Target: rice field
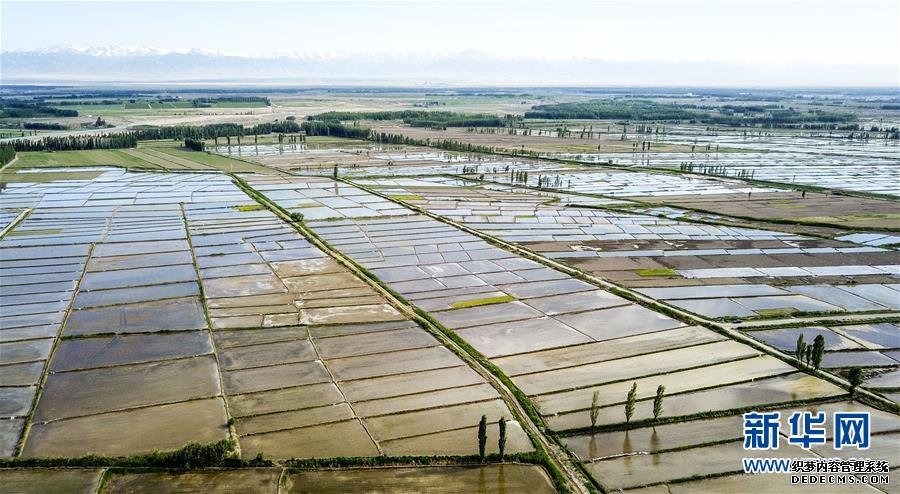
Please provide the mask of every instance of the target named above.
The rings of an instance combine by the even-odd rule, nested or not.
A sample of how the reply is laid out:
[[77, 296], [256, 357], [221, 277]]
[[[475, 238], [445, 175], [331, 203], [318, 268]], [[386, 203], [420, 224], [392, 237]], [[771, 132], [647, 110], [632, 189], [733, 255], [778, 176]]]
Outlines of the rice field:
[[[528, 452], [534, 448], [494, 388], [484, 378], [370, 287], [265, 208], [240, 208], [253, 202], [224, 175], [136, 173], [106, 170], [95, 181], [23, 185], [4, 190], [4, 201], [30, 208], [28, 216], [0, 244], [3, 257], [3, 367], [3, 456], [40, 457], [75, 457], [92, 454], [125, 456], [235, 437], [245, 457], [300, 458], [394, 455], [463, 455], [478, 452], [474, 434], [480, 415], [510, 418], [507, 453]], [[417, 383], [412, 395], [403, 382]]]
[[726, 226], [615, 210], [580, 207], [576, 196], [568, 196], [570, 203], [523, 189], [471, 186], [449, 179], [430, 179], [441, 186], [382, 178], [360, 182], [388, 194], [405, 194], [420, 198], [407, 201], [430, 212], [502, 240], [525, 247], [541, 255], [620, 284], [672, 306], [710, 319], [743, 319], [807, 313], [887, 313], [900, 309], [896, 278], [900, 257], [894, 249], [866, 243], [867, 236], [847, 236], [830, 240], [777, 231]]
[[201, 471], [184, 473], [172, 472], [141, 473], [112, 471], [92, 470], [18, 470], [0, 471], [0, 478], [8, 492], [19, 494], [47, 492], [90, 493], [119, 493], [194, 492], [198, 490], [280, 493], [318, 492], [329, 493], [353, 492], [374, 493], [397, 489], [419, 492], [520, 492], [551, 493], [555, 491], [550, 480], [539, 467], [514, 464], [465, 467], [382, 468], [370, 469], [289, 472], [281, 468]]
[[[536, 433], [553, 439], [587, 481], [606, 490], [720, 492], [742, 484], [741, 413], [752, 410], [866, 411], [873, 415], [873, 443], [888, 445], [900, 430], [900, 421], [886, 402], [897, 399], [898, 341], [898, 256], [884, 235], [818, 236], [622, 209], [633, 197], [681, 191], [718, 197], [745, 196], [744, 184], [640, 172], [580, 172], [585, 182], [607, 187], [595, 195], [505, 185], [508, 169], [487, 183], [457, 177], [461, 165], [441, 154], [345, 150], [320, 153], [371, 162], [335, 182], [323, 156], [314, 157], [315, 174], [299, 175], [300, 165], [275, 152], [283, 174], [200, 172], [138, 171], [93, 167], [45, 180], [8, 184], [0, 194], [7, 231], [0, 240], [2, 312], [0, 319], [0, 456], [14, 460], [133, 455], [231, 439], [243, 460], [272, 459], [275, 467], [176, 473], [85, 469], [67, 470], [0, 469], [0, 479], [23, 492], [58, 489], [74, 492], [144, 492], [230, 485], [249, 491], [379, 492], [390, 486], [422, 492], [555, 490], [552, 472], [530, 462], [543, 448]], [[354, 460], [443, 457], [448, 464], [425, 467], [407, 459], [388, 468], [330, 470], [295, 462]], [[480, 417], [488, 419], [487, 455], [499, 453], [496, 421], [507, 419], [505, 453], [512, 461], [460, 466], [477, 453]], [[821, 374], [792, 361], [798, 335], [826, 339]], [[854, 400], [838, 379], [857, 366], [865, 369], [862, 388], [882, 402]], [[812, 459], [832, 452], [793, 448], [778, 455]], [[818, 317], [864, 317], [862, 322], [791, 323]], [[876, 452], [892, 461], [897, 453], [882, 445]], [[654, 405], [662, 385], [665, 397], [661, 410]], [[753, 478], [765, 490], [775, 484]]]
[[[330, 218], [307, 220], [307, 225], [328, 243], [355, 260], [386, 285], [423, 310], [494, 363], [528, 396], [549, 428], [566, 437], [591, 427], [592, 393], [599, 393], [597, 424], [614, 429], [625, 426], [627, 418], [638, 423], [653, 423], [652, 402], [657, 386], [666, 388], [665, 420], [678, 424], [696, 422], [705, 429], [710, 417], [731, 417], [743, 410], [781, 406], [786, 403], [827, 402], [844, 399], [845, 392], [828, 382], [804, 373], [777, 358], [716, 333], [655, 312], [564, 273], [499, 248], [467, 232], [415, 212], [354, 216], [354, 204], [346, 203], [346, 212]], [[529, 196], [510, 207], [516, 214], [503, 209], [507, 197], [481, 202], [471, 194], [490, 195], [493, 191], [447, 186], [425, 189], [376, 183], [384, 193], [430, 198], [409, 200], [430, 212], [489, 233], [520, 234], [528, 240], [512, 239], [523, 245], [552, 243], [554, 239], [530, 237], [559, 217], [579, 217], [548, 214], [549, 222], [516, 221], [522, 208], [540, 214], [546, 200]], [[699, 446], [689, 454], [659, 452], [660, 459], [672, 458], [677, 463], [650, 476], [651, 458], [632, 470], [633, 480], [613, 462], [585, 465], [598, 484], [612, 488], [629, 488], [703, 475], [735, 473], [721, 468], [738, 464], [734, 456], [743, 452], [738, 442], [736, 450], [732, 445]], [[777, 232], [734, 229], [712, 231], [675, 223], [666, 241], [722, 241], [800, 243], [801, 237]], [[320, 178], [292, 178], [296, 192], [275, 201], [287, 206], [310, 195], [308, 188], [318, 188], [324, 199], [326, 191], [336, 201], [344, 196], [377, 203], [380, 197]], [[630, 386], [638, 386], [633, 419], [622, 412]], [[619, 216], [608, 222], [631, 241], [642, 234], [621, 226]], [[736, 287], [734, 296], [748, 296], [754, 285]], [[578, 223], [558, 222], [573, 228], [590, 228]], [[715, 463], [697, 462], [696, 458], [716, 457]], [[459, 193], [461, 197], [451, 204], [444, 197]], [[254, 187], [268, 179], [247, 178]], [[783, 293], [789, 303], [799, 303], [788, 291]], [[722, 287], [709, 287], [713, 294]], [[769, 306], [753, 305], [759, 310]]]

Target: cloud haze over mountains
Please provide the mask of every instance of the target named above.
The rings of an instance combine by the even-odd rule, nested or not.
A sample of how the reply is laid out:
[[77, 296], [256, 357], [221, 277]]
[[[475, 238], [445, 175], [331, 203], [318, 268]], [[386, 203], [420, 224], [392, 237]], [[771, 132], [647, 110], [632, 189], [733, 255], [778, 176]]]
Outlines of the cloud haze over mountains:
[[140, 47], [68, 47], [33, 50], [5, 51], [0, 56], [3, 84], [127, 82], [218, 82], [296, 84], [442, 84], [563, 85], [740, 86], [896, 86], [898, 67], [891, 65], [752, 64], [712, 62], [657, 62], [643, 61], [625, 62], [578, 58], [543, 59], [505, 58], [470, 51], [447, 55], [385, 54], [278, 55], [261, 57], [234, 56], [198, 50], [162, 50]]

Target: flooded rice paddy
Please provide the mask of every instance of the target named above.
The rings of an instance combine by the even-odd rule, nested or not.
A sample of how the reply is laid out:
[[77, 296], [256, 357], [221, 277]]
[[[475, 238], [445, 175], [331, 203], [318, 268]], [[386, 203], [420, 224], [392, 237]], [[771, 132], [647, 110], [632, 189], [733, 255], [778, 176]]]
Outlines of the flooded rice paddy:
[[[896, 415], [847, 400], [847, 390], [788, 364], [797, 336], [826, 338], [823, 368], [837, 374], [857, 365], [866, 369], [863, 387], [892, 400], [900, 386], [900, 327], [890, 322], [740, 328], [757, 346], [655, 310], [540, 261], [551, 260], [605, 279], [651, 299], [710, 320], [757, 319], [825, 313], [892, 316], [900, 309], [899, 260], [887, 234], [848, 235], [831, 239], [769, 229], [723, 225], [618, 208], [630, 197], [686, 194], [733, 197], [762, 193], [741, 183], [642, 173], [585, 171], [573, 175], [572, 191], [542, 191], [435, 176], [412, 177], [414, 170], [459, 172], [460, 163], [443, 154], [378, 152], [360, 176], [389, 171], [408, 176], [359, 180], [374, 191], [328, 178], [326, 165], [317, 176], [242, 176], [249, 186], [302, 221], [319, 237], [456, 336], [507, 375], [596, 483], [607, 489], [727, 489], [737, 477], [741, 456], [739, 413], [746, 409], [807, 407], [871, 412], [875, 418], [873, 432], [888, 441], [900, 432]], [[227, 175], [200, 173], [139, 173], [98, 168], [96, 178], [11, 184], [3, 190], [3, 221], [16, 224], [0, 241], [3, 313], [0, 317], [0, 456], [9, 457], [127, 455], [234, 437], [244, 458], [328, 458], [342, 456], [470, 455], [477, 452], [477, 420], [509, 419], [506, 453], [534, 451], [534, 445], [491, 381], [344, 264], [240, 190]], [[472, 468], [421, 468], [291, 472], [278, 487], [281, 470], [111, 475], [103, 489], [151, 492], [165, 486], [242, 485], [246, 491], [337, 492], [348, 484], [376, 492], [387, 482], [414, 490], [553, 490], [539, 467], [506, 464]], [[55, 486], [97, 485], [99, 473], [88, 470], [43, 478]], [[652, 427], [654, 394], [665, 385], [664, 423]], [[636, 384], [636, 406], [629, 426], [623, 411], [627, 393]], [[9, 482], [27, 483], [30, 473], [0, 472]], [[498, 246], [493, 238], [528, 249], [539, 257]], [[590, 412], [595, 391], [598, 429], [592, 428]], [[490, 429], [487, 452], [498, 451]], [[335, 152], [362, 159], [366, 151]], [[680, 483], [695, 476], [726, 477]], [[824, 453], [796, 450], [795, 458]], [[613, 198], [586, 197], [579, 190]]]
[[[402, 217], [398, 215], [307, 221], [309, 227], [336, 248], [350, 256], [410, 302], [425, 309], [440, 323], [452, 330], [501, 368], [537, 407], [548, 426], [559, 432], [587, 428], [593, 391], [599, 392], [599, 424], [624, 423], [624, 398], [633, 382], [638, 386], [635, 420], [652, 419], [652, 398], [658, 385], [666, 385], [666, 415], [687, 418], [794, 401], [834, 399], [844, 394], [838, 387], [803, 373], [773, 357], [705, 329], [677, 321], [526, 258], [514, 255], [462, 230], [411, 211]], [[803, 237], [774, 231], [716, 227], [704, 228], [665, 219], [662, 231], [642, 230], [656, 225], [658, 218], [584, 210], [568, 210], [549, 204], [545, 197], [448, 186], [417, 188], [377, 183], [384, 194], [398, 196], [435, 214], [524, 245], [557, 246], [556, 230], [546, 234], [546, 225], [585, 230], [570, 234], [573, 240], [598, 242], [603, 235], [616, 235], [609, 244], [635, 243], [655, 238], [674, 250], [694, 241], [695, 259], [712, 250], [701, 242], [717, 242], [715, 255], [783, 255], [776, 249], [817, 249]], [[713, 453], [700, 447], [687, 456], [658, 454], [667, 465], [673, 457], [681, 467], [654, 468], [656, 457], [620, 467], [612, 463], [587, 467], [602, 486], [631, 487], [673, 479], [674, 472], [690, 472], [690, 476], [714, 473], [733, 463], [728, 451], [743, 452], [739, 443], [737, 449], [724, 444], [714, 463], [696, 461]], [[748, 305], [760, 311], [788, 303], [795, 305], [825, 303], [817, 299], [766, 285], [734, 285], [733, 293], [721, 292], [721, 286], [709, 286], [710, 296], [730, 295], [740, 300], [758, 298]], [[885, 311], [889, 308], [866, 299], [863, 307]], [[858, 244], [832, 246], [854, 252]], [[728, 242], [734, 242], [733, 249], [754, 249], [729, 253]], [[528, 240], [504, 238], [503, 234], [519, 235]], [[609, 227], [592, 231], [598, 220]], [[342, 191], [323, 183], [322, 190]], [[582, 222], [557, 219], [588, 218]], [[892, 277], [886, 271], [876, 276]]]
[[[478, 451], [474, 433], [480, 416], [514, 418], [493, 387], [430, 334], [404, 316], [369, 285], [314, 246], [289, 225], [253, 202], [224, 175], [131, 173], [111, 169], [90, 181], [12, 185], [2, 197], [32, 210], [0, 244], [3, 260], [2, 373], [4, 455], [38, 456], [125, 455], [180, 447], [189, 442], [212, 442], [235, 434], [246, 457], [261, 453], [274, 458], [356, 456], [387, 454], [471, 454]], [[510, 425], [507, 452], [531, 451], [531, 441], [514, 421]], [[343, 211], [344, 201], [326, 206]], [[37, 386], [44, 390], [34, 404]]]
[[[735, 467], [746, 454], [742, 447], [741, 416], [678, 423], [621, 431], [568, 436], [564, 439], [565, 445], [580, 459], [586, 462], [586, 467], [593, 477], [603, 484], [625, 489], [648, 484], [671, 484], [662, 486], [673, 490], [679, 486], [692, 486], [687, 492], [723, 492], [718, 490], [731, 482], [744, 486], [744, 477], [729, 477], [697, 481], [687, 484], [671, 483], [689, 478], [684, 472], [713, 476], [738, 473]], [[889, 413], [870, 409], [851, 402], [836, 402], [782, 410], [782, 416], [788, 416], [794, 411], [825, 412], [829, 414], [839, 411], [868, 411], [871, 415], [873, 440], [887, 447], [897, 437], [898, 423], [895, 416]], [[829, 447], [815, 447], [810, 450], [804, 450], [786, 443], [787, 436], [781, 438], [785, 443], [779, 451], [787, 448], [789, 456], [794, 458], [823, 456], [830, 457], [836, 453]], [[858, 492], [876, 492], [863, 483]], [[896, 447], [893, 452], [887, 453], [885, 458], [897, 458]], [[829, 428], [825, 435], [832, 439], [833, 431]], [[759, 475], [753, 477], [769, 477], [769, 475]], [[645, 492], [656, 492], [648, 488]]]
[[605, 163], [609, 161], [625, 166], [666, 168], [680, 170], [683, 164], [693, 164], [696, 171], [704, 167], [723, 167], [730, 176], [736, 176], [741, 173], [752, 174], [753, 179], [781, 183], [825, 187], [883, 194], [897, 195], [896, 183], [900, 180], [900, 165], [896, 156], [897, 151], [894, 145], [893, 155], [865, 157], [832, 155], [825, 153], [819, 155], [783, 151], [714, 153], [709, 152], [687, 153], [615, 153], [569, 154], [551, 155], [555, 157], [586, 163]]
[[620, 283], [656, 299], [708, 318], [742, 318], [767, 316], [778, 313], [861, 312], [887, 312], [900, 309], [900, 293], [896, 278], [900, 264], [900, 255], [894, 249], [856, 243], [871, 238], [867, 236], [829, 240], [776, 231], [691, 222], [617, 210], [578, 207], [525, 189], [500, 189], [476, 185], [462, 186], [459, 181], [440, 179], [441, 186], [400, 185], [397, 180], [369, 180], [368, 184], [387, 194], [393, 194], [438, 215], [503, 240], [521, 245], [547, 257]]
[[281, 468], [268, 468], [233, 470], [214, 470], [186, 472], [126, 472], [110, 471], [104, 478], [102, 470], [12, 470], [0, 471], [0, 480], [9, 491], [18, 494], [33, 494], [51, 492], [86, 494], [98, 492], [106, 494], [121, 493], [195, 492], [199, 490], [218, 492], [225, 490], [253, 494], [320, 492], [337, 494], [345, 492], [374, 493], [393, 491], [433, 493], [466, 492], [498, 493], [527, 491], [544, 494], [556, 492], [550, 480], [539, 466], [518, 464], [501, 464], [484, 466], [454, 467], [385, 468], [320, 471], [296, 471], [288, 472]]
[[[575, 362], [559, 368], [512, 377], [517, 385], [536, 400], [543, 413], [540, 396], [551, 398], [560, 393], [580, 389], [587, 399], [595, 386], [662, 372], [672, 372], [700, 365], [723, 365], [735, 360], [745, 360], [747, 370], [755, 368], [762, 356], [751, 348], [731, 342], [711, 343], [725, 347], [705, 353], [710, 359], [699, 363], [688, 349], [683, 360], [674, 353], [667, 359], [639, 356], [644, 346], [636, 345], [637, 354], [624, 344], [619, 354], [604, 354], [597, 343], [630, 338], [645, 339], [647, 334], [679, 330], [684, 324], [623, 299], [533, 261], [502, 250], [475, 236], [424, 216], [410, 214], [395, 217], [309, 221], [308, 225], [332, 245], [353, 258], [415, 305], [426, 305], [434, 318], [461, 336], [483, 354], [493, 359], [504, 369], [504, 358], [527, 355], [533, 360], [544, 360], [544, 353], [561, 348], [594, 348], [599, 355], [585, 354], [586, 362]], [[617, 360], [609, 366], [625, 371], [621, 376], [594, 369], [605, 360]], [[563, 294], [583, 294], [565, 304], [555, 304], [545, 299]], [[581, 404], [572, 404], [577, 408], [547, 411], [553, 417], [583, 409]], [[791, 367], [775, 365], [768, 375], [791, 372]], [[828, 394], [827, 386], [812, 392]], [[582, 426], [577, 421], [562, 428]], [[700, 342], [708, 344], [698, 328]], [[629, 366], [621, 359], [631, 359]], [[325, 184], [323, 190], [334, 190]]]

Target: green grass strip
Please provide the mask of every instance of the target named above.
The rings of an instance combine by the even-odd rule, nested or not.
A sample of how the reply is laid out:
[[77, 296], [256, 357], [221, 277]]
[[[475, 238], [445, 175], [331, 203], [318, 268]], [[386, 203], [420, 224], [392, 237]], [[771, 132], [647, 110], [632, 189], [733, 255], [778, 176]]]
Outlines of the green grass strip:
[[13, 230], [6, 235], [11, 237], [18, 236], [43, 235], [56, 235], [62, 233], [62, 230], [57, 228], [58, 229], [46, 229], [24, 230]]
[[515, 300], [514, 296], [504, 295], [502, 296], [498, 296], [479, 299], [455, 302], [450, 306], [455, 309], [466, 308], [510, 302]]
[[425, 198], [420, 195], [414, 194], [400, 194], [396, 195], [391, 195], [388, 197], [398, 200], [425, 200], [423, 199]]
[[656, 268], [654, 269], [641, 269], [635, 270], [636, 274], [643, 277], [657, 277], [678, 276], [677, 272], [669, 268]]
[[264, 206], [257, 204], [251, 205], [244, 205], [232, 206], [232, 208], [238, 211], [243, 212], [248, 212], [266, 210]]

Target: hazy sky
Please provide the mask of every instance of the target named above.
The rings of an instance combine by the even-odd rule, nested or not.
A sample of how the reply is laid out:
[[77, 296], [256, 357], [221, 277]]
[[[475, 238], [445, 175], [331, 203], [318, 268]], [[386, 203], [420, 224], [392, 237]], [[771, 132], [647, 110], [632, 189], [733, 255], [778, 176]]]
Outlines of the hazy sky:
[[171, 2], [18, 2], [1, 0], [2, 34], [0, 38], [3, 51], [64, 46], [135, 46], [177, 50], [198, 49], [241, 55], [361, 53], [416, 53], [432, 55], [474, 50], [502, 57], [529, 58], [560, 58], [579, 57], [621, 61], [717, 61], [739, 63], [765, 63], [878, 64], [897, 65], [900, 51], [900, 2], [761, 1], [495, 2]]

